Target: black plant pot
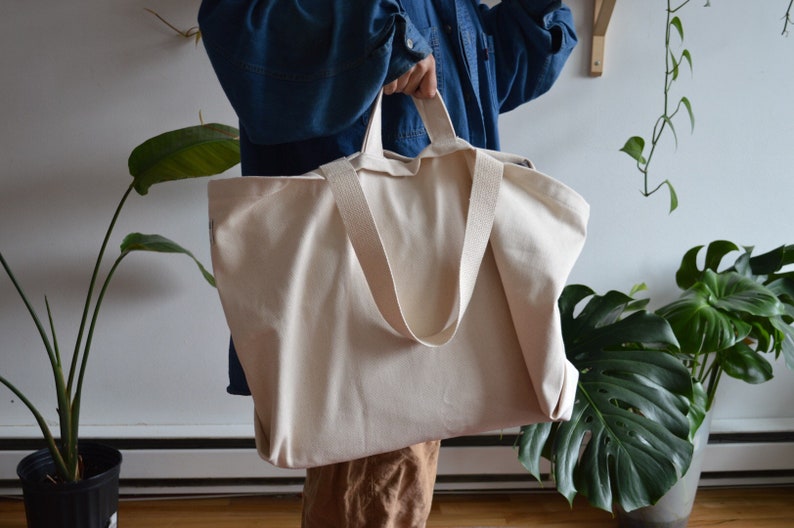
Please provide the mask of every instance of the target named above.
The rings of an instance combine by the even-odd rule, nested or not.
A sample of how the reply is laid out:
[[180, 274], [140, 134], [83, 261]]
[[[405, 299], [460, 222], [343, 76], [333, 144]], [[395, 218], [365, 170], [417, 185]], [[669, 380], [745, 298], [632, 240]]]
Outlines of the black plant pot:
[[117, 524], [120, 467], [122, 459], [120, 451], [110, 447], [96, 443], [80, 442], [79, 452], [83, 459], [86, 475], [84, 479], [75, 483], [54, 483], [46, 477], [55, 473], [55, 466], [48, 449], [42, 449], [23, 458], [17, 466], [17, 472], [22, 484], [28, 528], [115, 528]]

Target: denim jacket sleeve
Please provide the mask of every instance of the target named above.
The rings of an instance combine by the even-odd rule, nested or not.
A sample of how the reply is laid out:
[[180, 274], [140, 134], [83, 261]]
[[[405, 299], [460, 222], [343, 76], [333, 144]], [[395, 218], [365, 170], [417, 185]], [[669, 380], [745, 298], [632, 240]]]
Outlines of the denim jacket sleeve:
[[259, 144], [276, 144], [335, 134], [349, 127], [370, 105], [383, 85], [399, 76], [431, 52], [431, 48], [411, 22], [399, 0], [203, 0], [199, 12], [199, 23], [205, 48], [222, 87], [252, 141]]
[[553, 85], [577, 42], [572, 14], [569, 8], [560, 1], [540, 0], [504, 0], [492, 8], [480, 5], [480, 16], [485, 30], [493, 39], [493, 53], [496, 63], [496, 86], [499, 111], [506, 112], [545, 93]]

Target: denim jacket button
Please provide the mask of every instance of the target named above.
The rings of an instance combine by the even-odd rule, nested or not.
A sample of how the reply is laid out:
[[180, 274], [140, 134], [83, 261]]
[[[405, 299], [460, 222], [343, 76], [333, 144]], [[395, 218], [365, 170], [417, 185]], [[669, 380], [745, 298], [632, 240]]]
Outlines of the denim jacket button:
[[406, 41], [406, 45], [408, 48], [409, 49], [413, 49], [414, 45], [414, 41], [412, 39], [408, 38]]

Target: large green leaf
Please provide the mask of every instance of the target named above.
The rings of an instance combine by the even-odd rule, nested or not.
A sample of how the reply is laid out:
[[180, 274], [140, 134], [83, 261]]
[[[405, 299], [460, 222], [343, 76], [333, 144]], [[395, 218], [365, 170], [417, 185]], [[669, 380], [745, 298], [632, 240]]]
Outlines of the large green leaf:
[[131, 233], [126, 236], [122, 242], [120, 249], [123, 254], [135, 251], [145, 251], [178, 254], [182, 254], [189, 257], [195, 262], [206, 281], [214, 287], [215, 281], [212, 275], [192, 253], [169, 239], [157, 234], [151, 234]]
[[631, 308], [631, 297], [615, 292], [593, 297], [576, 317], [573, 312], [577, 300], [582, 300], [588, 290], [579, 286], [567, 287], [560, 302], [567, 356], [578, 369], [580, 376], [572, 418], [567, 422], [524, 426], [518, 439], [519, 459], [539, 479], [539, 457], [544, 453], [549, 457], [557, 489], [571, 502], [578, 492], [585, 496], [592, 505], [610, 512], [615, 502], [628, 511], [654, 503], [668, 490], [687, 469], [691, 458], [692, 446], [688, 439], [690, 426], [687, 414], [693, 395], [691, 377], [681, 362], [668, 352], [677, 349], [676, 338], [666, 321], [657, 315], [643, 311], [634, 312], [624, 318], [618, 318], [622, 310]]
[[222, 173], [240, 162], [239, 131], [235, 128], [225, 125], [212, 123], [183, 128], [161, 134], [146, 141], [134, 149], [128, 160], [129, 170], [134, 179], [134, 189], [144, 196], [152, 185], [168, 181], [215, 175]]
[[746, 338], [753, 327], [740, 316], [744, 315], [764, 317], [778, 316], [784, 314], [784, 308], [775, 295], [761, 284], [736, 272], [728, 272], [716, 273], [708, 268], [703, 271], [702, 279], [687, 290], [675, 301], [656, 311], [669, 321], [680, 343], [682, 352], [688, 354], [707, 353], [725, 349]]

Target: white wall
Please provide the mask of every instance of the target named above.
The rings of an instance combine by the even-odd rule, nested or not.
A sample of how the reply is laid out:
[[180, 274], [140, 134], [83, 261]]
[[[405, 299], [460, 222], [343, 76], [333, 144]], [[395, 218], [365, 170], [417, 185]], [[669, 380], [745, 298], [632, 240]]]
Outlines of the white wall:
[[[672, 178], [681, 198], [680, 210], [668, 215], [666, 195], [641, 198], [639, 177], [628, 157], [617, 151], [631, 134], [647, 135], [661, 108], [664, 1], [619, 1], [608, 32], [604, 77], [588, 77], [592, 1], [570, 0], [582, 38], [561, 79], [547, 96], [502, 118], [503, 148], [530, 156], [540, 169], [571, 184], [591, 202], [590, 240], [571, 278], [603, 292], [645, 281], [658, 304], [676, 294], [672, 276], [686, 248], [722, 237], [763, 250], [794, 241], [790, 204], [794, 194], [794, 68], [794, 39], [780, 36], [785, 0], [755, 2], [751, 11], [741, 0], [716, 0], [710, 9], [695, 2], [683, 10], [687, 44], [695, 60], [694, 78], [685, 72], [673, 92], [691, 98], [698, 123], [692, 136], [680, 120], [678, 150], [667, 141], [654, 164], [659, 178]], [[7, 0], [0, 22], [0, 161], [0, 248], [43, 315], [43, 296], [48, 294], [63, 348], [70, 351], [91, 264], [113, 209], [128, 183], [126, 159], [133, 146], [160, 132], [197, 123], [200, 110], [206, 121], [236, 123], [201, 48], [177, 37], [142, 9], [151, 6], [182, 28], [194, 25], [198, 0], [113, 0], [27, 1]], [[83, 423], [120, 435], [218, 435], [251, 430], [250, 400], [225, 395], [227, 332], [217, 298], [186, 258], [140, 254], [128, 257], [108, 295], [95, 340], [85, 396]], [[178, 240], [208, 264], [204, 180], [155, 186], [148, 197], [132, 196], [116, 232], [112, 247], [129, 231], [156, 232]], [[0, 370], [35, 398], [49, 418], [55, 415], [44, 351], [9, 282], [3, 277], [0, 281]], [[794, 375], [780, 365], [776, 379], [760, 388], [725, 382], [714, 428], [726, 430], [794, 430]], [[0, 393], [0, 437], [31, 435], [29, 413], [4, 389]]]

